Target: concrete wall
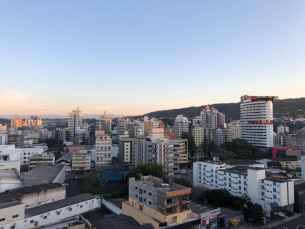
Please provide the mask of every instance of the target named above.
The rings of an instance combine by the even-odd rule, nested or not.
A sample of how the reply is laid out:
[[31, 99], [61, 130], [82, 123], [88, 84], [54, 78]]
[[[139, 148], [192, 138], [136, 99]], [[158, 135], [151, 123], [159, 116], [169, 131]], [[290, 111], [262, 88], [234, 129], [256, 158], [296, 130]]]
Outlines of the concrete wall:
[[18, 188], [23, 187], [25, 186], [23, 185], [22, 181], [18, 180], [0, 180], [0, 192], [4, 192], [4, 191]]
[[[11, 223], [16, 221], [23, 220], [25, 216], [25, 208], [24, 204], [19, 204], [17, 205], [5, 208], [0, 209], [0, 220], [6, 219], [4, 221], [0, 221], [0, 226]], [[18, 216], [14, 218], [13, 217], [13, 216]]]
[[19, 174], [20, 172], [20, 162], [19, 160], [16, 160], [12, 161], [0, 161], [0, 168], [1, 170], [14, 169], [18, 170]]
[[25, 208], [31, 208], [49, 203], [56, 201], [61, 200], [66, 198], [66, 187], [64, 184], [63, 186], [53, 189], [51, 189], [37, 193], [33, 193], [26, 195], [22, 196], [21, 201], [21, 202], [25, 204]]

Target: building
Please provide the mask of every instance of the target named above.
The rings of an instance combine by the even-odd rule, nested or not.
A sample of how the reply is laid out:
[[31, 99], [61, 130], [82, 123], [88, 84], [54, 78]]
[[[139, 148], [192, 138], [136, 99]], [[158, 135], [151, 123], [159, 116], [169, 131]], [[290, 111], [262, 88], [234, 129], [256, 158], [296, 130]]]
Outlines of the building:
[[197, 147], [201, 146], [204, 140], [204, 128], [200, 126], [194, 126], [192, 132], [195, 143], [195, 144]]
[[43, 120], [36, 116], [31, 116], [31, 117], [25, 120], [24, 122], [24, 126], [42, 126], [43, 122], [41, 121]]
[[291, 140], [292, 147], [297, 147], [301, 148], [302, 152], [305, 153], [305, 132], [303, 131], [298, 131], [296, 134], [291, 136], [292, 139]]
[[200, 112], [201, 120], [201, 126], [205, 128], [210, 128], [215, 129], [219, 127], [224, 127], [225, 123], [225, 115], [217, 110], [218, 109], [213, 108], [209, 109], [211, 108], [208, 106], [207, 106]]
[[23, 175], [23, 180], [25, 187], [42, 184], [47, 183], [60, 183], [60, 184], [64, 183], [65, 179], [65, 166], [49, 166], [46, 165], [42, 166], [37, 166], [28, 172]]
[[31, 186], [8, 190], [4, 192], [0, 193], [0, 203], [6, 203], [11, 202], [15, 200], [19, 201], [24, 204], [25, 204], [25, 209], [36, 207], [42, 205], [56, 201], [61, 200], [66, 198], [66, 186], [61, 184], [55, 183], [54, 184], [50, 183], [46, 183], [42, 184], [36, 185]]
[[87, 150], [78, 150], [74, 155], [73, 153], [72, 160], [72, 171], [90, 171], [91, 167], [91, 152]]
[[183, 228], [188, 228], [200, 224], [200, 219], [193, 216], [192, 212], [189, 207], [190, 203], [191, 188], [186, 187], [173, 183], [172, 185], [166, 184], [160, 179], [152, 176], [145, 176], [136, 181], [134, 177], [129, 179], [129, 197], [128, 201], [122, 203], [122, 214], [133, 217], [136, 221], [142, 225], [146, 223], [151, 223], [155, 229], [164, 228], [180, 228], [184, 226]]
[[0, 124], [0, 134], [2, 134], [6, 133], [7, 129], [7, 126], [2, 126], [4, 125]]
[[119, 146], [118, 157], [121, 162], [122, 163], [128, 165], [135, 165], [135, 138], [129, 138], [128, 134], [127, 136], [119, 136], [118, 141], [119, 139]]
[[15, 119], [14, 117], [11, 121], [11, 127], [15, 129], [17, 129], [23, 126], [23, 120], [21, 118], [17, 117]]
[[247, 166], [235, 166], [228, 168], [226, 163], [222, 162], [207, 161], [205, 162], [193, 162], [193, 183], [194, 187], [202, 187], [212, 189], [227, 189], [232, 195], [239, 196], [246, 195], [250, 197], [252, 202], [260, 204], [263, 208], [268, 216], [270, 216], [271, 208], [275, 207], [279, 209], [293, 210], [294, 198], [294, 182], [282, 176], [269, 174], [264, 168], [260, 168]]
[[72, 160], [73, 154], [71, 153], [67, 153], [63, 154], [58, 160], [57, 159], [55, 163], [58, 164], [64, 165], [67, 166], [71, 166], [72, 164]]
[[21, 150], [17, 149], [16, 150], [14, 145], [0, 145], [0, 168], [6, 170], [16, 169], [20, 174], [20, 160]]
[[72, 111], [68, 113], [68, 129], [69, 133], [70, 141], [74, 141], [76, 134], [75, 133], [77, 128], [80, 127], [83, 122], [83, 112], [77, 106], [77, 109]]
[[305, 184], [304, 182], [300, 183], [295, 182], [294, 189], [294, 195], [295, 199], [294, 208], [294, 212], [299, 213], [304, 213], [305, 211]]
[[100, 131], [104, 131], [105, 133], [105, 134], [109, 135], [111, 132], [112, 123], [111, 116], [106, 114], [108, 113], [105, 110], [104, 115], [101, 115], [99, 119], [99, 129]]
[[291, 159], [287, 158], [285, 159], [276, 159], [277, 161], [281, 163], [282, 167], [282, 168], [287, 169], [289, 169], [294, 170], [299, 168], [298, 160], [294, 159]]
[[126, 135], [127, 128], [126, 127], [127, 121], [124, 119], [119, 118], [116, 128], [116, 132], [117, 136], [124, 135]]
[[66, 137], [67, 129], [65, 128], [56, 128], [56, 129], [52, 131], [52, 137], [58, 140], [59, 141], [65, 142], [66, 141]]
[[174, 129], [176, 133], [176, 137], [177, 139], [181, 139], [182, 135], [183, 131], [184, 132], [188, 133], [189, 131], [189, 122], [187, 118], [182, 115], [178, 115], [175, 120], [174, 127]]
[[39, 206], [31, 208], [25, 209], [25, 205], [19, 201], [14, 201], [0, 204], [0, 227], [3, 229], [10, 229], [15, 228], [19, 229], [23, 228], [27, 229], [41, 227], [45, 225], [49, 225], [54, 223], [59, 222], [98, 208], [101, 206], [101, 199], [90, 194], [84, 194], [80, 195], [56, 201]]
[[0, 136], [0, 145], [5, 145], [6, 141], [6, 135], [2, 134]]
[[188, 162], [188, 143], [187, 139], [182, 139], [170, 140], [170, 138], [164, 136], [164, 130], [161, 128], [155, 128], [150, 131], [150, 137], [138, 137], [136, 141], [136, 153], [137, 151], [136, 159], [136, 164], [141, 163], [156, 163], [163, 166], [165, 171], [170, 175], [180, 174], [181, 173], [179, 169], [182, 167], [186, 167]]
[[279, 125], [277, 128], [277, 133], [289, 133], [289, 127], [288, 127], [285, 125]]
[[241, 127], [241, 138], [256, 146], [261, 147], [269, 147], [267, 148], [273, 147], [273, 101], [279, 97], [275, 96], [251, 96], [245, 95], [241, 97], [240, 111], [241, 113], [240, 119]]
[[96, 167], [99, 168], [104, 166], [111, 165], [112, 158], [111, 156], [112, 140], [109, 134], [104, 134], [104, 131], [97, 131], [96, 142], [95, 140], [96, 159]]
[[288, 147], [288, 148], [292, 147], [292, 137], [293, 135], [280, 132], [281, 133], [276, 133], [274, 136], [274, 147]]
[[206, 138], [208, 142], [214, 141], [215, 144], [219, 146], [226, 142], [230, 142], [235, 139], [240, 138], [241, 128], [239, 127], [223, 127], [219, 128], [215, 128], [217, 129], [210, 128], [206, 129]]
[[55, 161], [55, 157], [53, 153], [41, 153], [43, 154], [38, 154], [30, 157], [29, 160], [29, 169], [32, 169], [39, 165], [54, 165]]
[[44, 149], [43, 148], [34, 146], [33, 148], [21, 148], [20, 151], [21, 151], [20, 158], [20, 163], [22, 166], [25, 165], [29, 165], [30, 160], [29, 159], [30, 157], [40, 155], [44, 152]]
[[24, 148], [24, 135], [20, 134], [9, 134], [8, 137], [8, 145], [15, 145], [16, 148]]
[[[3, 192], [5, 192], [7, 190], [23, 187], [24, 185], [22, 181], [22, 177], [18, 171], [17, 169], [0, 169], [0, 193]], [[2, 164], [0, 164], [0, 165], [4, 165]]]

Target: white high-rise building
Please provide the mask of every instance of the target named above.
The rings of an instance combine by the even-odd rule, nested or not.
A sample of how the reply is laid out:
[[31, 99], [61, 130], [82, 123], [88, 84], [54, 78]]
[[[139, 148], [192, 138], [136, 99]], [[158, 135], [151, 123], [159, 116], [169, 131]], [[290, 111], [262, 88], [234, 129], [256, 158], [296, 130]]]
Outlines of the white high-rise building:
[[68, 129], [70, 136], [70, 141], [72, 141], [74, 140], [76, 136], [75, 134], [77, 127], [81, 127], [80, 126], [83, 122], [83, 113], [80, 109], [79, 111], [79, 107], [77, 107], [77, 109], [72, 111], [68, 113]]
[[240, 111], [241, 113], [240, 124], [241, 122], [241, 138], [245, 140], [254, 145], [261, 147], [273, 147], [273, 100], [279, 98], [276, 96], [249, 96], [245, 95], [241, 97]]
[[95, 146], [96, 152], [96, 166], [97, 168], [102, 167], [107, 165], [111, 165], [111, 151], [112, 141], [110, 135], [108, 135], [104, 134], [104, 131], [97, 131], [96, 142]]
[[187, 132], [188, 134], [189, 128], [189, 122], [187, 118], [182, 115], [178, 115], [175, 120], [174, 127], [176, 133], [176, 137], [177, 139], [181, 139], [182, 134], [183, 132]]

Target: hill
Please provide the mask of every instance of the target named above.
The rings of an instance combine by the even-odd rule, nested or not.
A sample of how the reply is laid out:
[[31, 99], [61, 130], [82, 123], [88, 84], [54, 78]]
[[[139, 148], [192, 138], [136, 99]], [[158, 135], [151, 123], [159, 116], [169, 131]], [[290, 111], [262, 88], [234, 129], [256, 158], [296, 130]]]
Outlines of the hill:
[[[189, 118], [192, 118], [200, 115], [200, 111], [206, 106], [214, 107], [218, 110], [226, 115], [226, 121], [231, 120], [235, 120], [240, 119], [240, 103], [221, 103], [219, 104], [209, 104], [197, 107], [191, 107], [176, 109], [167, 110], [151, 112], [147, 114], [150, 117], [162, 118], [163, 117], [176, 117], [179, 113]], [[283, 116], [291, 117], [295, 118], [299, 116], [305, 114], [305, 97], [301, 97], [303, 98], [298, 98], [278, 100], [274, 100], [274, 118], [279, 118]], [[143, 116], [135, 116], [132, 118], [142, 118]]]

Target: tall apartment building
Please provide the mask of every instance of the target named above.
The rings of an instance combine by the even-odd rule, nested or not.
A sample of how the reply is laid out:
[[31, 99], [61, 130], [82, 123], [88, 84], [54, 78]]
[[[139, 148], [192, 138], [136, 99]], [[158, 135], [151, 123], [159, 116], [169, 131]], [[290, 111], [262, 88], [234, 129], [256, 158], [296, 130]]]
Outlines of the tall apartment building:
[[194, 187], [200, 187], [212, 189], [224, 189], [229, 191], [233, 195], [241, 197], [242, 195], [246, 195], [250, 197], [252, 202], [260, 204], [269, 216], [272, 208], [277, 207], [282, 210], [284, 209], [293, 211], [294, 197], [294, 181], [282, 177], [267, 173], [265, 169], [261, 168], [246, 166], [231, 166], [222, 162], [204, 161], [206, 162], [193, 162], [193, 183]]
[[291, 135], [291, 146], [293, 147], [297, 147], [301, 148], [302, 152], [305, 153], [305, 132], [301, 131], [299, 133], [298, 131], [295, 135]]
[[110, 135], [105, 134], [104, 131], [97, 131], [96, 142], [95, 140], [96, 158], [96, 167], [99, 168], [104, 166], [111, 165], [111, 154], [112, 140], [110, 136]]
[[256, 146], [261, 147], [273, 147], [273, 100], [279, 98], [276, 96], [251, 96], [245, 95], [241, 97], [240, 111], [241, 113], [240, 124], [241, 122], [241, 138]]
[[200, 112], [201, 120], [201, 126], [203, 126], [205, 128], [212, 128], [223, 127], [225, 123], [225, 115], [217, 110], [218, 109], [213, 108], [209, 109], [211, 108], [209, 106], [205, 106], [207, 107]]
[[129, 138], [128, 134], [127, 136], [118, 136], [119, 145], [119, 149], [118, 156], [121, 163], [128, 165], [135, 165], [135, 138]]
[[215, 144], [219, 146], [226, 142], [230, 142], [235, 139], [240, 138], [241, 134], [240, 136], [241, 128], [239, 127], [228, 127], [224, 128], [218, 128], [214, 129], [210, 128], [206, 129], [206, 138], [208, 142], [214, 141]]
[[66, 140], [66, 135], [67, 131], [66, 128], [56, 128], [56, 129], [52, 131], [52, 137], [58, 140], [58, 141], [62, 141], [65, 142]]
[[195, 217], [190, 208], [191, 198], [190, 200], [191, 192], [191, 188], [180, 185], [174, 183], [171, 185], [165, 183], [159, 178], [151, 176], [144, 176], [139, 180], [135, 180], [135, 178], [129, 178], [129, 197], [128, 201], [122, 203], [122, 214], [133, 217], [139, 224], [151, 223], [155, 229], [164, 228], [191, 228], [198, 225], [202, 219]]
[[137, 138], [136, 143], [136, 164], [141, 163], [156, 163], [163, 166], [165, 171], [170, 175], [180, 174], [179, 168], [187, 166], [188, 160], [188, 143], [187, 139], [180, 139], [170, 140], [169, 137], [164, 137], [164, 130], [161, 128], [155, 128], [150, 131], [150, 138], [143, 136]]
[[181, 139], [182, 133], [184, 132], [188, 133], [189, 131], [189, 122], [187, 118], [182, 115], [178, 115], [175, 120], [174, 127], [174, 129], [176, 133], [176, 137], [177, 139]]
[[109, 135], [111, 131], [111, 127], [112, 123], [111, 116], [106, 114], [108, 113], [105, 110], [104, 115], [101, 115], [99, 119], [99, 130], [101, 131], [103, 131], [106, 132], [104, 133]]
[[31, 116], [31, 117], [25, 120], [24, 122], [24, 126], [41, 126], [42, 124], [42, 119], [38, 118], [40, 117], [35, 116]]
[[80, 109], [79, 111], [79, 107], [77, 107], [77, 109], [72, 111], [68, 113], [68, 130], [70, 134], [70, 141], [73, 141], [75, 139], [76, 135], [75, 133], [77, 128], [80, 127], [83, 122], [83, 113]]
[[127, 121], [124, 119], [119, 119], [117, 124], [116, 131], [117, 135], [125, 135], [126, 130], [127, 132], [126, 124], [127, 126]]
[[8, 145], [15, 145], [16, 148], [24, 148], [24, 135], [20, 134], [9, 134], [8, 137]]
[[15, 119], [14, 117], [11, 121], [11, 127], [13, 128], [17, 128], [15, 129], [22, 127], [23, 125], [23, 120], [21, 118], [17, 117]]

